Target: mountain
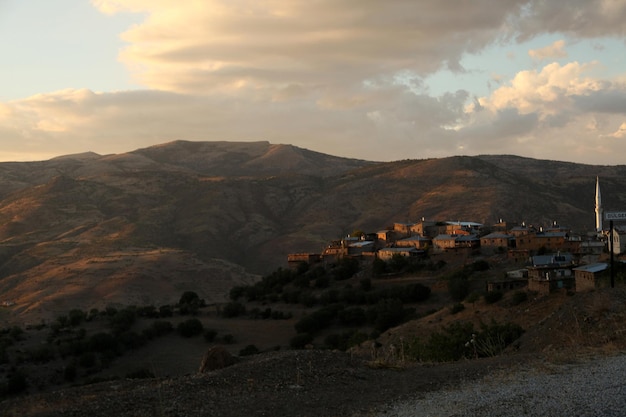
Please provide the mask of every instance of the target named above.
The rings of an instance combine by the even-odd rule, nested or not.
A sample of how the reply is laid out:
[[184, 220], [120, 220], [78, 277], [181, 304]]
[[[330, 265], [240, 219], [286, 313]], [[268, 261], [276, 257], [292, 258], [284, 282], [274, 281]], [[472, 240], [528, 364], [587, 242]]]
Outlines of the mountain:
[[[330, 156], [289, 145], [278, 145], [267, 142], [194, 142], [178, 141], [121, 154], [103, 156], [90, 152], [56, 158], [47, 161], [0, 163], [0, 301], [14, 301], [11, 313], [27, 318], [55, 316], [72, 308], [102, 308], [109, 304], [163, 304], [177, 301], [183, 291], [195, 290], [208, 302], [222, 301], [233, 285], [251, 282], [263, 274], [285, 265], [287, 253], [301, 251], [319, 251], [329, 241], [356, 230], [375, 231], [395, 222], [414, 221], [422, 217], [438, 220], [468, 220], [491, 224], [502, 218], [507, 221], [547, 224], [555, 220], [580, 232], [594, 227], [594, 193], [596, 176], [600, 176], [605, 209], [626, 209], [625, 166], [596, 166], [505, 156], [456, 157], [381, 163]], [[0, 309], [0, 321], [9, 313]]]

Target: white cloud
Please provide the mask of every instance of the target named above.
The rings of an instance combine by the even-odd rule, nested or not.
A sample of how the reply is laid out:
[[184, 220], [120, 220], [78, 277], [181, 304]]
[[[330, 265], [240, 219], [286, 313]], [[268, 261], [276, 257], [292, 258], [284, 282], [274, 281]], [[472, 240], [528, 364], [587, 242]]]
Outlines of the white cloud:
[[543, 48], [528, 51], [529, 56], [534, 59], [541, 60], [551, 59], [566, 58], [568, 55], [565, 49], [565, 40], [557, 40], [552, 44]]

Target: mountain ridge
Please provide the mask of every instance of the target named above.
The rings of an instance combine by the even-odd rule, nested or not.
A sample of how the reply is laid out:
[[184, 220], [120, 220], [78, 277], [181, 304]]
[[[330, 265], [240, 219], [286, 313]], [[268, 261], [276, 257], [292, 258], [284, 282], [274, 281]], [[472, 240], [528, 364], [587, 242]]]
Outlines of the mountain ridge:
[[[198, 290], [207, 301], [218, 302], [226, 297], [230, 285], [248, 282], [285, 264], [288, 252], [319, 251], [328, 241], [356, 230], [376, 231], [396, 222], [409, 222], [424, 218], [439, 220], [471, 220], [489, 225], [501, 218], [513, 223], [522, 221], [549, 224], [554, 221], [582, 232], [593, 230], [595, 176], [600, 175], [607, 208], [626, 207], [624, 166], [596, 166], [499, 155], [468, 156], [387, 162], [374, 162], [330, 156], [289, 145], [273, 145], [268, 142], [199, 142], [177, 141], [121, 154], [103, 155], [88, 153], [29, 163], [0, 163], [0, 298], [16, 301], [14, 314], [28, 316], [77, 307], [86, 309], [108, 303], [140, 303], [151, 297], [158, 302], [172, 301], [184, 290]], [[64, 282], [80, 287], [80, 297], [68, 297]], [[44, 294], [40, 288], [47, 286], [56, 290]]]

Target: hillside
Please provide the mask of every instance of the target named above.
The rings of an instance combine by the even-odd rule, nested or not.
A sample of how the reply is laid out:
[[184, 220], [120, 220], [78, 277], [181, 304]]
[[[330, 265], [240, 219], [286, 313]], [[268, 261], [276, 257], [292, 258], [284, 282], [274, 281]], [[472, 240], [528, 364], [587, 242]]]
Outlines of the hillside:
[[605, 207], [619, 209], [626, 207], [625, 166], [600, 167], [506, 156], [457, 157], [377, 163], [329, 156], [288, 145], [276, 145], [265, 142], [236, 143], [179, 141], [116, 155], [74, 154], [41, 162], [0, 163], [0, 299], [17, 303], [3, 317], [39, 321], [75, 307], [86, 309], [112, 304], [172, 303], [183, 290], [196, 290], [209, 302], [222, 301], [231, 285], [255, 281], [259, 276], [284, 265], [288, 253], [296, 251], [319, 251], [329, 241], [357, 229], [374, 232], [392, 223], [426, 218], [441, 220], [470, 220], [490, 224], [502, 218], [509, 222], [548, 223], [554, 221], [583, 232], [592, 228], [595, 176], [600, 174]]

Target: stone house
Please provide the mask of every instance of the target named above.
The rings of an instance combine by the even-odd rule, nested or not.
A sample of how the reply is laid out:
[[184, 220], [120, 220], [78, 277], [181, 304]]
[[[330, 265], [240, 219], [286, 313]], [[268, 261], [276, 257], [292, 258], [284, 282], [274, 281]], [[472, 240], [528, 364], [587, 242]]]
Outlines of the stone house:
[[397, 248], [398, 247], [414, 247], [418, 249], [427, 249], [431, 246], [432, 242], [430, 238], [418, 235], [414, 235], [403, 239], [397, 240], [395, 244]]
[[487, 282], [487, 291], [502, 291], [502, 292], [524, 288], [528, 286], [528, 278], [508, 278], [506, 279], [496, 280], [492, 280]]
[[527, 267], [528, 271], [528, 286], [529, 290], [538, 292], [541, 294], [546, 294], [561, 289], [571, 289], [575, 288], [575, 280], [573, 272], [574, 264], [572, 254], [554, 254], [550, 255], [532, 256], [532, 265]]
[[573, 268], [574, 276], [575, 277], [576, 291], [581, 292], [590, 291], [603, 286], [607, 284], [607, 280], [601, 280], [602, 277], [609, 268], [608, 263], [594, 263]]
[[513, 246], [514, 240], [514, 236], [507, 234], [498, 232], [494, 232], [480, 238], [480, 244], [481, 248], [488, 249], [495, 250], [499, 248], [509, 248]]
[[433, 237], [439, 234], [438, 227], [435, 221], [427, 221], [423, 219], [419, 222], [415, 223], [411, 226], [410, 231], [412, 235], [417, 235], [427, 237]]
[[456, 246], [456, 242], [458, 235], [444, 234], [440, 234], [433, 238], [432, 241], [433, 247], [439, 250], [443, 250], [454, 249]]
[[296, 269], [301, 265], [299, 264], [305, 263], [311, 265], [321, 262], [322, 256], [318, 253], [292, 253], [288, 255], [288, 267]]
[[381, 248], [377, 253], [379, 259], [384, 260], [390, 260], [394, 255], [398, 255], [411, 258], [416, 258], [425, 255], [425, 251], [411, 247], [400, 248], [396, 247], [390, 248]]

